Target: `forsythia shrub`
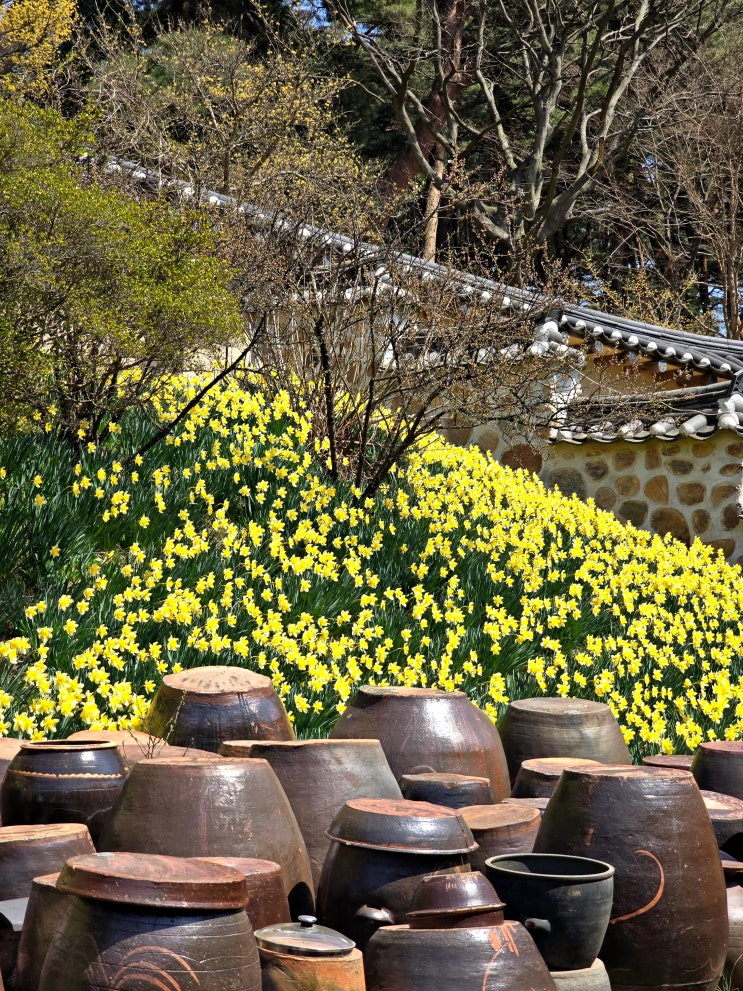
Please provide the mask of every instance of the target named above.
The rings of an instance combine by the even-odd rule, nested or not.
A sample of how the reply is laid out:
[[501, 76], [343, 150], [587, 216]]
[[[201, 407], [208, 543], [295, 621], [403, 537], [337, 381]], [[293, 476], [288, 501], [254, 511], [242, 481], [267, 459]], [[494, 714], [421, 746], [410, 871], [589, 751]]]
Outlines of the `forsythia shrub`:
[[[0, 443], [0, 582], [7, 590], [0, 606], [0, 733], [34, 737], [63, 736], [77, 728], [136, 728], [163, 673], [203, 664], [239, 664], [269, 673], [301, 736], [325, 734], [358, 685], [366, 682], [464, 690], [495, 719], [509, 697], [546, 694], [596, 698], [611, 705], [635, 753], [694, 748], [704, 739], [739, 737], [743, 731], [743, 679], [738, 661], [742, 645], [743, 585], [739, 569], [696, 541], [691, 548], [624, 525], [592, 504], [547, 491], [535, 476], [502, 467], [476, 450], [456, 448], [435, 437], [420, 443], [392, 475], [378, 498], [358, 504], [351, 487], [330, 485], [323, 470], [324, 446], [313, 440], [309, 417], [282, 393], [269, 398], [251, 381], [215, 388], [168, 441], [129, 463], [127, 459], [153, 427], [133, 411], [103, 449], [83, 439], [80, 459], [65, 457], [51, 421]], [[168, 422], [200, 386], [195, 379], [176, 380], [155, 405], [156, 416]]]

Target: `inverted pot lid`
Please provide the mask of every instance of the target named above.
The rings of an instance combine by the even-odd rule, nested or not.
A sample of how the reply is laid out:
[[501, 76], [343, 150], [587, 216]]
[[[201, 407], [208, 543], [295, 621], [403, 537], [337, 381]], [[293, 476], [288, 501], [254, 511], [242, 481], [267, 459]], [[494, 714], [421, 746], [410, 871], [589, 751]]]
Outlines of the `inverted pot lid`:
[[417, 853], [422, 855], [439, 854], [466, 854], [476, 849], [477, 845], [464, 819], [454, 810], [429, 803], [396, 799], [373, 799], [363, 798], [348, 801], [335, 818], [327, 831], [328, 837], [344, 844], [388, 851]]
[[355, 948], [355, 943], [337, 931], [318, 924], [315, 916], [298, 916], [298, 923], [281, 923], [265, 927], [255, 932], [256, 941], [259, 947], [273, 951], [291, 955], [321, 957], [345, 955]]
[[59, 890], [86, 898], [133, 905], [222, 910], [244, 908], [247, 900], [246, 876], [234, 869], [194, 859], [159, 855], [122, 852], [102, 852], [70, 858], [60, 873], [56, 886]]

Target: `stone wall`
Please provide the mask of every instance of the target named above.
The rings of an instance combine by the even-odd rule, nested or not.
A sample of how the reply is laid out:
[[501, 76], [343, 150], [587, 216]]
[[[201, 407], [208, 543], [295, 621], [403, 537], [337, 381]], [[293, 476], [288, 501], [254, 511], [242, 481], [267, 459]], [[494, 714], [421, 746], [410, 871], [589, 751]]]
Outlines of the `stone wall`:
[[703, 442], [685, 438], [670, 442], [653, 439], [640, 444], [621, 441], [610, 443], [591, 442], [579, 445], [563, 443], [547, 447], [541, 452], [522, 444], [508, 445], [492, 425], [472, 430], [449, 430], [447, 438], [462, 445], [477, 444], [482, 450], [491, 451], [497, 460], [511, 467], [522, 467], [537, 473], [548, 486], [557, 486], [566, 496], [575, 493], [584, 499], [592, 497], [600, 508], [614, 512], [619, 519], [660, 534], [670, 533], [688, 545], [695, 537], [722, 550], [727, 558], [743, 565], [743, 521], [739, 516], [738, 502], [743, 456], [743, 442], [730, 430], [720, 430]]

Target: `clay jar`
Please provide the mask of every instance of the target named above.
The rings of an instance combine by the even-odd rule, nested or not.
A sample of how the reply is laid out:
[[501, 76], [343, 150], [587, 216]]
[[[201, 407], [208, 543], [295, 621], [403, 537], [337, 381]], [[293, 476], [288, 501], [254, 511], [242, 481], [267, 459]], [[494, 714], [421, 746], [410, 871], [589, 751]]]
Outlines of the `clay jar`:
[[734, 842], [739, 842], [738, 838], [743, 832], [743, 801], [732, 796], [704, 790], [701, 793], [714, 830], [718, 847], [722, 848], [728, 841], [735, 837]]
[[20, 826], [5, 826], [0, 829], [0, 900], [29, 897], [34, 877], [60, 870], [70, 857], [95, 852], [89, 831], [84, 825], [73, 823]]
[[62, 741], [22, 742], [18, 754], [11, 760], [0, 788], [0, 804], [3, 824], [10, 825], [56, 823], [82, 823], [87, 825], [95, 842], [101, 824], [119, 794], [127, 773], [127, 766], [115, 742]]
[[539, 809], [523, 808], [504, 803], [497, 805], [488, 806], [482, 805], [466, 807], [458, 811], [470, 829], [477, 844], [477, 849], [470, 854], [470, 863], [473, 871], [486, 872], [485, 862], [490, 858], [501, 855], [528, 853], [532, 851], [541, 819], [541, 815]]
[[286, 711], [269, 678], [243, 668], [227, 666], [209, 666], [193, 668], [166, 675], [157, 691], [145, 723], [145, 729], [153, 735], [164, 739], [173, 746], [192, 747], [216, 753], [225, 739], [240, 739], [292, 740], [294, 733]]
[[587, 761], [582, 758], [556, 757], [536, 758], [523, 761], [517, 774], [512, 790], [511, 797], [523, 798], [532, 797], [551, 797], [562, 773], [565, 768], [596, 766], [599, 762], [593, 761]]
[[294, 812], [307, 847], [315, 890], [318, 886], [323, 864], [330, 842], [326, 831], [346, 801], [359, 797], [400, 799], [401, 792], [378, 740], [230, 741], [222, 744], [221, 753], [227, 756], [262, 758], [268, 761], [280, 781]]
[[337, 739], [360, 738], [374, 738], [380, 741], [393, 772], [398, 779], [404, 774], [415, 773], [423, 766], [433, 771], [485, 777], [489, 779], [494, 800], [499, 801], [508, 795], [510, 787], [502, 744], [494, 725], [486, 714], [477, 708], [463, 692], [447, 692], [424, 688], [384, 687], [365, 686], [359, 690], [334, 727], [330, 737]]
[[691, 770], [700, 789], [722, 793], [743, 799], [743, 741], [727, 741], [717, 740], [701, 744], [693, 758]]
[[560, 757], [582, 758], [605, 763], [632, 764], [631, 758], [618, 723], [608, 706], [600, 702], [573, 698], [530, 698], [511, 702], [499, 722], [498, 728], [505, 752], [511, 781], [515, 780], [522, 762], [533, 758]]
[[56, 884], [59, 874], [57, 872], [37, 877], [33, 880], [19, 945], [15, 978], [15, 991], [38, 991], [40, 977], [47, 950], [55, 933], [62, 923], [65, 915], [68, 895], [57, 889]]
[[437, 873], [469, 872], [468, 854], [476, 847], [470, 831], [454, 810], [419, 802], [387, 800], [357, 799], [347, 803], [335, 818], [328, 831], [331, 843], [321, 877], [318, 895], [318, 908], [321, 921], [351, 939], [363, 950], [373, 932], [380, 926], [405, 921], [416, 887], [422, 875]]
[[597, 957], [608, 925], [612, 909], [614, 868], [607, 863], [581, 857], [532, 853], [497, 857], [487, 860], [486, 874], [506, 904], [506, 917], [522, 923], [530, 933], [550, 970], [588, 969]]
[[56, 886], [70, 895], [64, 920], [53, 936], [45, 957], [38, 991], [110, 991], [114, 988], [171, 989], [181, 991], [260, 991], [260, 967], [256, 944], [244, 907], [245, 883], [242, 875], [225, 867], [177, 858], [119, 853], [72, 858], [60, 874]]
[[471, 805], [493, 805], [493, 797], [489, 779], [475, 776], [446, 773], [422, 772], [402, 775], [400, 780], [403, 796], [408, 800], [425, 801], [454, 809], [458, 809]]
[[234, 759], [215, 756], [206, 758], [155, 758], [141, 761], [133, 767], [102, 834], [99, 845], [100, 850], [126, 851], [186, 857], [219, 856], [256, 858], [280, 863], [284, 886], [293, 915], [313, 911], [312, 878], [305, 844], [290, 805], [276, 776], [266, 761], [257, 759]]
[[743, 877], [743, 863], [728, 859], [723, 855], [722, 865], [725, 878], [729, 927], [729, 933], [724, 972], [731, 988], [739, 988], [743, 982], [743, 887], [739, 884]]
[[528, 988], [532, 991], [554, 991], [555, 986], [541, 957], [525, 929], [517, 923], [503, 921], [503, 906], [491, 884], [478, 872], [467, 875], [434, 876], [421, 879], [414, 894], [408, 925], [392, 926], [379, 929], [371, 939], [365, 953], [365, 962], [368, 991], [427, 991], [434, 988], [470, 991], [509, 991]]
[[203, 857], [197, 859], [231, 868], [244, 875], [246, 883], [246, 896], [245, 909], [254, 931], [275, 924], [289, 922], [291, 917], [287, 898], [283, 885], [280, 865], [274, 862], [252, 858], [224, 857]]
[[565, 770], [543, 817], [534, 851], [584, 856], [608, 862], [616, 868], [612, 917], [599, 955], [606, 966], [614, 991], [672, 988], [676, 991], [713, 991], [723, 967], [727, 934], [727, 907], [720, 859], [712, 826], [701, 795], [690, 773], [678, 770], [643, 767], [610, 766], [591, 770]]
[[262, 971], [262, 991], [287, 991], [291, 989], [311, 989], [315, 991], [365, 991], [364, 971], [362, 954], [353, 943], [341, 934], [317, 924], [317, 920], [311, 916], [302, 916], [297, 923], [267, 927], [256, 932]]

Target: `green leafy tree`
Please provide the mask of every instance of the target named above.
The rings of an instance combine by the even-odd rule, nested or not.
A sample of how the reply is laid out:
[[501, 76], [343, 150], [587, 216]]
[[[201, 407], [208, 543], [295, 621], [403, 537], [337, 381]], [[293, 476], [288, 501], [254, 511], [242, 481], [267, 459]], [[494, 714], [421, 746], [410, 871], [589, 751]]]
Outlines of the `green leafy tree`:
[[86, 135], [54, 114], [23, 104], [0, 100], [0, 386], [4, 399], [1, 415], [6, 428], [55, 404], [63, 430], [75, 442], [103, 438], [128, 407], [146, 402], [167, 374], [210, 364], [216, 348], [240, 341], [244, 326], [239, 307], [229, 288], [230, 270], [216, 257], [211, 229], [197, 213], [172, 210], [166, 202], [140, 202], [107, 185], [105, 176], [95, 176], [78, 158], [87, 145]]

